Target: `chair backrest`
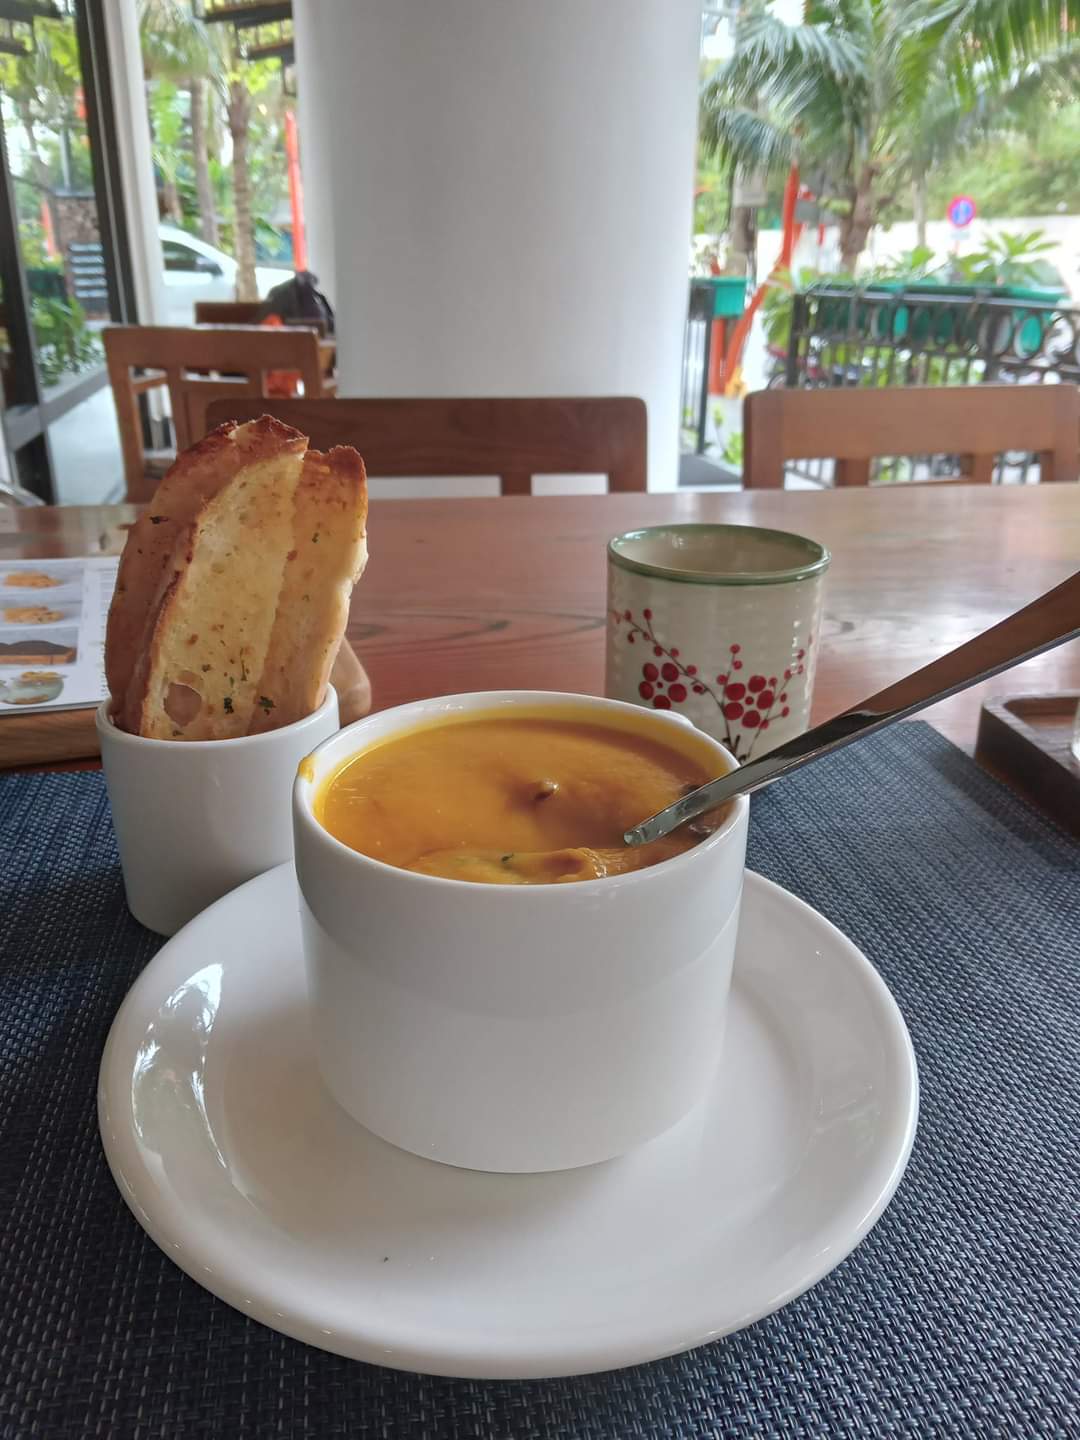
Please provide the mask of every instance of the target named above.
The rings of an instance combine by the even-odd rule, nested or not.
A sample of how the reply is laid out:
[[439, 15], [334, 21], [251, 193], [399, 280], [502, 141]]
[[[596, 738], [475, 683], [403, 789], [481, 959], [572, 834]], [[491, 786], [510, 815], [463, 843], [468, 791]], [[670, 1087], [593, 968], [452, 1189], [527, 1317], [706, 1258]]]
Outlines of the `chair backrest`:
[[1043, 481], [1077, 481], [1080, 458], [1080, 392], [1075, 385], [977, 385], [949, 387], [835, 388], [817, 390], [777, 389], [748, 394], [744, 406], [744, 485], [748, 488], [782, 488], [787, 460], [835, 457], [834, 483], [839, 486], [868, 484], [872, 459], [883, 456], [954, 455], [964, 457], [966, 481], [991, 482], [996, 456], [1008, 450], [1036, 453]]
[[[253, 325], [259, 323], [258, 316], [264, 302], [260, 300], [251, 302], [227, 301], [195, 301], [194, 306], [194, 322], [198, 325]], [[324, 338], [327, 330], [326, 320], [321, 317], [305, 317], [296, 319], [284, 319], [283, 325], [314, 329]]]
[[263, 302], [258, 301], [195, 301], [194, 306], [194, 323], [198, 325], [251, 325], [257, 323], [257, 316]]
[[611, 491], [643, 491], [646, 487], [646, 410], [643, 400], [631, 397], [399, 399], [342, 398], [309, 400], [305, 399], [271, 401], [264, 405], [249, 399], [215, 401], [207, 411], [207, 425], [252, 419], [265, 411], [309, 436], [313, 447], [324, 450], [336, 445], [353, 445], [361, 454], [372, 477], [499, 476], [502, 495], [530, 494], [532, 477], [538, 474], [605, 474]]
[[163, 384], [168, 387], [177, 449], [185, 449], [207, 433], [206, 407], [219, 396], [266, 396], [269, 372], [286, 371], [300, 376], [306, 395], [320, 397], [324, 392], [319, 335], [312, 329], [248, 327], [163, 327], [115, 326], [103, 330], [107, 366], [117, 411], [129, 501], [146, 499], [153, 484], [146, 479], [138, 395]]

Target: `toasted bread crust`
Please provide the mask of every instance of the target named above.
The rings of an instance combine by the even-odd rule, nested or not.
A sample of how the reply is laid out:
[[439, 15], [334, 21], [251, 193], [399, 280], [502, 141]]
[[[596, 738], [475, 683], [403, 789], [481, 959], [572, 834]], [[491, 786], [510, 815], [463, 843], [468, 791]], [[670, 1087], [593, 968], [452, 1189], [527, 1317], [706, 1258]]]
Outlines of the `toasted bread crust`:
[[302, 464], [301, 455], [287, 450], [242, 468], [212, 499], [206, 501], [181, 541], [162, 579], [160, 599], [124, 705], [126, 728], [151, 739], [230, 739], [246, 733], [259, 698], [258, 682], [274, 625], [286, 562], [294, 537], [294, 499]]
[[[172, 471], [199, 477], [201, 500], [194, 507], [187, 491], [163, 507], [156, 496], [140, 536], [133, 530], [128, 580], [120, 616], [138, 600], [144, 616], [136, 637], [111, 615], [108, 642], [136, 645], [115, 716], [122, 728], [149, 738], [183, 740], [232, 738], [280, 727], [308, 715], [321, 704], [347, 620], [351, 590], [365, 563], [366, 479], [360, 455], [348, 447], [304, 454], [305, 437], [269, 419], [249, 427], [224, 427], [197, 447], [199, 469], [174, 467]], [[146, 549], [153, 543], [152, 572]]]
[[332, 667], [346, 627], [352, 588], [366, 564], [367, 487], [363, 461], [352, 447], [336, 447], [326, 454], [308, 450], [295, 497], [293, 548], [287, 560], [273, 631], [258, 686], [260, 696], [273, 700], [273, 709], [261, 704], [254, 711], [249, 733], [256, 733], [304, 718], [322, 703]]
[[140, 656], [145, 654], [168, 579], [166, 572], [177, 556], [182, 560], [181, 540], [202, 508], [245, 467], [284, 453], [304, 454], [308, 441], [301, 433], [267, 415], [241, 426], [228, 421], [180, 455], [160, 484], [149, 507], [131, 529], [123, 552], [108, 620], [106, 640], [106, 676], [114, 715], [123, 726], [136, 704], [128, 702], [128, 692]]

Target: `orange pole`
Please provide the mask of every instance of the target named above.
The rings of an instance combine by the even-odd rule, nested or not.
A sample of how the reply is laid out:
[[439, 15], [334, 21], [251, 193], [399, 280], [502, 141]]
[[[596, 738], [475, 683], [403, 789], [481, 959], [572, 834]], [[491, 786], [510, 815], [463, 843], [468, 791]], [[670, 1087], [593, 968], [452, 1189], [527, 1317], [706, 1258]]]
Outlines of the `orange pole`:
[[47, 257], [55, 260], [59, 255], [51, 214], [47, 201], [43, 196], [40, 205], [40, 212], [43, 231], [44, 247]]
[[295, 112], [290, 109], [285, 112], [285, 143], [292, 223], [294, 269], [299, 271], [308, 269], [308, 259], [304, 221], [302, 180], [300, 170], [298, 136]]
[[795, 209], [799, 186], [799, 173], [796, 166], [792, 166], [786, 184], [782, 210], [783, 229], [781, 251], [776, 265], [768, 278], [758, 288], [734, 327], [720, 376], [720, 391], [725, 394], [738, 368], [753, 319], [762, 302], [765, 290], [778, 269], [788, 269], [801, 228], [795, 221]]
[[779, 266], [783, 268], [789, 268], [797, 237], [796, 233], [795, 212], [799, 187], [799, 173], [796, 166], [792, 166], [786, 183], [782, 211], [783, 238]]
[[708, 382], [708, 393], [713, 394], [722, 393], [721, 382], [726, 343], [726, 319], [722, 317], [712, 319], [712, 336], [710, 350], [710, 370]]

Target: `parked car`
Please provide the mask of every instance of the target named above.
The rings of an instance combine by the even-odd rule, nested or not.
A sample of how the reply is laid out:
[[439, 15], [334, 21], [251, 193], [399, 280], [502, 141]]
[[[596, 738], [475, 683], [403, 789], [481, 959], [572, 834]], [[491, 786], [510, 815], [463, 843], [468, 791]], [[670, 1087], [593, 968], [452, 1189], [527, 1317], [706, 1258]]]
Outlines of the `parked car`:
[[[176, 227], [160, 224], [159, 233], [163, 255], [163, 274], [166, 303], [165, 324], [186, 326], [193, 324], [193, 308], [196, 301], [232, 301], [236, 299], [237, 261], [216, 247]], [[264, 298], [274, 286], [292, 278], [294, 271], [290, 268], [258, 265], [255, 272], [259, 297]]]

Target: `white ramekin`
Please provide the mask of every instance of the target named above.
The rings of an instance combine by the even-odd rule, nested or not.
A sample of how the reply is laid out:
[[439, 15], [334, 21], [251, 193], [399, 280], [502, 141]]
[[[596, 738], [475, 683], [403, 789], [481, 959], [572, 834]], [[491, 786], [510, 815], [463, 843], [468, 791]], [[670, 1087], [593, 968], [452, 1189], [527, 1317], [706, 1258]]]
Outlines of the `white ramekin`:
[[[316, 819], [313, 806], [320, 783], [346, 759], [375, 742], [431, 721], [527, 707], [590, 713], [600, 723], [617, 711], [636, 715], [635, 729], [670, 737], [690, 723], [674, 714], [646, 714], [616, 701], [543, 692], [502, 691], [425, 700], [368, 716], [322, 743], [294, 785], [295, 854], [316, 1049], [325, 1083], [342, 1107], [369, 1130], [408, 1151], [462, 1167], [515, 1173], [570, 1168], [611, 1158], [669, 1129], [705, 1094], [719, 1060], [738, 919], [748, 813], [747, 799], [736, 800], [721, 827], [697, 846], [654, 867], [602, 880], [533, 886], [477, 884], [412, 873], [360, 854], [333, 838]], [[699, 736], [729, 766], [731, 757], [714, 739]]]

